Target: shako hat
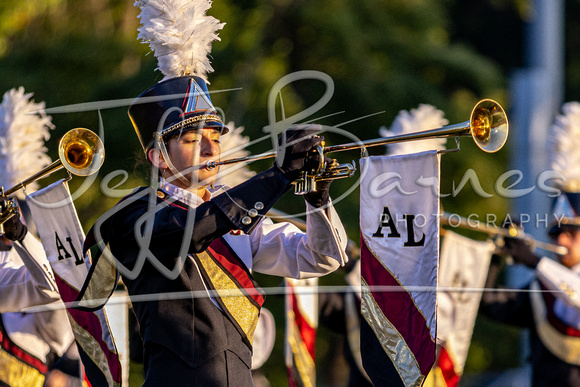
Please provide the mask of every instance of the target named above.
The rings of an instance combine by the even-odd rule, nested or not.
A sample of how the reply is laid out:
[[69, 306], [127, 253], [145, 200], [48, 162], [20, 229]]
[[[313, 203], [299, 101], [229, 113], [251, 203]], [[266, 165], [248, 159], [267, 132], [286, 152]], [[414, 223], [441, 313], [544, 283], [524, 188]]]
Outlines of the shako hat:
[[136, 98], [129, 108], [128, 113], [143, 148], [146, 152], [153, 145], [154, 133], [159, 132], [164, 138], [178, 132], [206, 128], [217, 128], [224, 134], [228, 132], [228, 128], [223, 123], [212, 103], [205, 81], [199, 77], [191, 76], [182, 76], [184, 77], [171, 78], [161, 82], [149, 88]]
[[561, 173], [565, 179], [556, 185], [562, 191], [554, 200], [552, 205], [551, 224], [549, 234], [553, 236], [568, 228], [580, 228], [580, 102], [567, 102], [562, 107], [562, 114], [557, 116], [548, 138], [548, 152], [551, 168], [555, 171]]
[[580, 192], [562, 192], [559, 196], [555, 198], [553, 205], [553, 221], [549, 233], [554, 236], [560, 232], [568, 228], [580, 228]]
[[156, 131], [165, 136], [181, 131], [208, 127], [221, 129], [223, 134], [228, 131], [212, 103], [207, 86], [207, 74], [213, 71], [208, 59], [212, 42], [219, 39], [217, 33], [225, 24], [213, 17], [205, 15], [211, 6], [211, 0], [147, 0], [134, 3], [142, 10], [139, 16], [141, 22], [138, 38], [144, 43], [148, 44], [158, 60], [158, 69], [165, 76], [162, 81], [143, 92], [129, 107], [129, 116], [145, 152], [152, 146]]

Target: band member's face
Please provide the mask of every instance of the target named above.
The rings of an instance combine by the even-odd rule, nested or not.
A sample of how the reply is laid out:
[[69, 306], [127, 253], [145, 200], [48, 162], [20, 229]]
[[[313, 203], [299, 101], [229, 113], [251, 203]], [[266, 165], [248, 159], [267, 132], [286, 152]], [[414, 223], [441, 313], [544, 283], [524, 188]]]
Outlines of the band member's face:
[[[220, 138], [221, 132], [217, 129], [205, 128], [201, 130], [191, 130], [183, 133], [171, 139], [168, 144], [168, 152], [171, 160], [176, 169], [184, 174], [194, 188], [206, 187], [215, 182], [218, 169], [209, 170], [205, 167], [198, 169], [189, 169], [193, 166], [205, 165], [208, 160], [219, 160], [221, 150], [220, 145]], [[179, 179], [175, 179], [172, 184], [181, 185]], [[191, 187], [181, 187], [186, 189]]]
[[570, 268], [580, 263], [580, 230], [567, 230], [560, 232], [556, 238], [556, 242], [558, 245], [566, 247], [568, 249], [568, 253], [564, 255], [558, 257], [560, 263], [569, 268]]

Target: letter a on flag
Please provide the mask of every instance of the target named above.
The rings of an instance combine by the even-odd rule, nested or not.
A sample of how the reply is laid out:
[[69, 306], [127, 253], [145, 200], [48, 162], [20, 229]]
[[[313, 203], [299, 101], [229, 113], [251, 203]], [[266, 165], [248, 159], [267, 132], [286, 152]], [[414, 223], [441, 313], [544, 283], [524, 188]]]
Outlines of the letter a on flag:
[[375, 156], [361, 159], [360, 213], [361, 231], [361, 277], [362, 281], [361, 302], [361, 353], [365, 370], [375, 386], [421, 386], [434, 363], [436, 351], [436, 296], [439, 235], [439, 156], [435, 150], [411, 155], [391, 156]]

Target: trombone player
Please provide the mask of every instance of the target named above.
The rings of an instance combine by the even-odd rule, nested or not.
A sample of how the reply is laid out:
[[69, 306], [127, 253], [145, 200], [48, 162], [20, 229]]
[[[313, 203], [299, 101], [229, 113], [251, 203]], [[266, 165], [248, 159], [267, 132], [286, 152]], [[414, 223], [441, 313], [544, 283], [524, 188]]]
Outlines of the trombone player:
[[[78, 368], [76, 379], [80, 373], [80, 364], [72, 359], [70, 363], [64, 355], [69, 347], [75, 344], [67, 313], [64, 308], [29, 313], [20, 311], [26, 307], [62, 302], [54, 275], [41, 243], [28, 229], [19, 213], [11, 212], [17, 205], [9, 206], [15, 198], [8, 198], [2, 194], [0, 198], [3, 233], [0, 237], [0, 386], [37, 386], [48, 385], [50, 379], [58, 375], [68, 378], [64, 373], [55, 370], [56, 364], [70, 364]], [[0, 144], [0, 185], [8, 186], [20, 181], [30, 171], [37, 172], [44, 162], [48, 163], [50, 159], [44, 152], [44, 138], [48, 137], [48, 129], [53, 127], [45, 113], [29, 114], [44, 109], [44, 105], [28, 100], [33, 94], [25, 94], [23, 87], [5, 92], [0, 109], [0, 115], [11, 118], [2, 121], [0, 129], [2, 136]], [[27, 152], [32, 154], [28, 163], [11, 159], [22, 155], [18, 152]], [[14, 144], [9, 150], [7, 144]]]
[[[212, 102], [206, 85], [207, 53], [194, 44], [209, 48], [223, 25], [214, 18], [198, 12], [195, 7], [206, 6], [193, 1], [176, 10], [168, 3], [157, 8], [155, 2], [136, 2], [142, 11], [139, 38], [150, 44], [159, 60], [159, 69], [166, 78], [143, 92], [129, 107], [129, 115], [154, 175], [161, 179], [152, 181], [151, 187], [141, 187], [120, 202], [97, 222], [96, 233], [100, 232], [105, 246], [109, 246], [132, 300], [144, 345], [145, 386], [158, 386], [168, 383], [183, 386], [253, 386], [251, 371], [252, 340], [264, 295], [252, 276], [253, 271], [284, 277], [303, 278], [322, 276], [346, 264], [346, 233], [328, 196], [329, 183], [322, 184], [316, 192], [305, 195], [308, 227], [305, 234], [289, 223], [274, 224], [264, 216], [304, 170], [319, 160], [308, 155], [323, 141], [316, 133], [321, 127], [313, 126], [285, 131], [286, 148], [281, 162], [233, 188], [213, 187], [218, 170], [206, 168], [206, 163], [220, 158], [220, 137], [228, 131]], [[166, 22], [173, 26], [192, 26], [208, 35], [185, 33], [186, 39], [176, 52], [167, 53], [166, 38], [175, 42], [175, 33], [165, 36], [158, 26]], [[196, 17], [174, 22], [170, 15], [191, 15]], [[172, 299], [171, 294], [185, 294], [184, 298]], [[169, 64], [168, 56], [176, 61]]]
[[[203, 161], [220, 158], [219, 137], [227, 131], [212, 110], [190, 111], [188, 117], [206, 116], [201, 125], [181, 125], [182, 118], [176, 115], [161, 127], [168, 135], [157, 136], [157, 124], [166, 111], [186, 105], [182, 97], [155, 103], [163, 106], [152, 107], [150, 103], [141, 104], [139, 98], [151, 100], [153, 95], [179, 95], [194, 99], [208, 98], [204, 81], [197, 77], [179, 77], [161, 82], [144, 92], [128, 110], [151, 165], [160, 171], [162, 182], [158, 190], [149, 188], [137, 190], [108, 213], [101, 229], [105, 242], [118, 262], [132, 269], [139, 266], [139, 258], [148, 248], [154, 257], [145, 263], [135, 277], [122, 275], [131, 297], [154, 294], [207, 291], [207, 297], [137, 302], [133, 303], [144, 345], [145, 386], [159, 385], [170, 379], [178, 385], [206, 385], [241, 386], [252, 385], [250, 369], [253, 331], [263, 297], [252, 277], [252, 270], [283, 277], [306, 278], [330, 273], [346, 262], [346, 234], [330, 202], [327, 188], [306, 195], [308, 214], [306, 234], [287, 223], [272, 224], [264, 215], [308, 164], [307, 153], [320, 142], [320, 138], [312, 137], [312, 128], [287, 131], [287, 141], [295, 143], [286, 148], [286, 156], [280, 168], [276, 166], [227, 191], [220, 187], [210, 188], [218, 172], [204, 169], [196, 173], [189, 173], [196, 160]], [[141, 221], [147, 218], [151, 211], [155, 211], [149, 246], [143, 246], [138, 236]], [[220, 297], [226, 276], [239, 284], [240, 297]], [[180, 248], [186, 242], [189, 246], [177, 278], [170, 278], [163, 272], [180, 266]], [[206, 96], [187, 94], [192, 84], [205, 90]], [[192, 228], [187, 232], [189, 213], [194, 218]], [[147, 208], [151, 199], [156, 200], [156, 208]], [[243, 296], [250, 285], [252, 297]], [[155, 110], [161, 112], [159, 116], [152, 116]]]
[[[511, 256], [515, 262], [534, 269], [535, 277], [527, 287], [528, 292], [508, 292], [484, 291], [480, 310], [483, 314], [497, 321], [530, 329], [530, 360], [532, 368], [532, 386], [580, 386], [580, 193], [576, 179], [574, 155], [566, 152], [579, 152], [578, 139], [573, 134], [574, 127], [573, 116], [580, 114], [580, 104], [574, 102], [563, 105], [563, 111], [568, 117], [559, 116], [552, 129], [550, 156], [552, 168], [567, 178], [561, 193], [556, 199], [553, 206], [553, 218], [560, 220], [553, 223], [548, 231], [549, 235], [555, 244], [566, 249], [557, 255], [557, 262], [549, 258], [536, 255], [529, 244], [524, 239], [506, 238], [501, 254]], [[495, 288], [499, 270], [498, 255], [492, 259], [485, 288]]]

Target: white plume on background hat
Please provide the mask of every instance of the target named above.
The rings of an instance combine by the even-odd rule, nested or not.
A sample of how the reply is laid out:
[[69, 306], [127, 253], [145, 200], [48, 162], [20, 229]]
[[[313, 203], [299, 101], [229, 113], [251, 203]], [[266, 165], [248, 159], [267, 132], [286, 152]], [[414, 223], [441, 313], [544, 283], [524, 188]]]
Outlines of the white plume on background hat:
[[562, 115], [557, 116], [554, 123], [550, 129], [550, 134], [548, 137], [548, 161], [550, 166], [553, 170], [561, 173], [565, 178], [562, 188], [566, 191], [573, 192], [580, 192], [580, 103], [576, 102], [567, 102], [562, 107]]
[[[250, 155], [250, 152], [245, 149], [245, 148], [249, 142], [249, 137], [241, 135], [245, 127], [240, 127], [236, 128], [234, 123], [230, 121], [227, 125], [229, 129], [228, 135], [220, 137], [221, 145], [221, 154], [223, 158], [232, 159], [246, 157]], [[249, 169], [247, 165], [241, 163], [220, 167], [220, 172], [215, 184], [219, 184], [233, 187], [247, 180], [256, 174], [256, 172]]]
[[139, 0], [134, 3], [142, 10], [139, 16], [141, 23], [138, 38], [144, 43], [149, 44], [158, 61], [158, 69], [165, 76], [164, 80], [175, 77], [190, 75], [201, 77], [207, 84], [207, 74], [213, 71], [208, 58], [211, 48], [212, 42], [220, 39], [216, 32], [226, 24], [213, 17], [205, 15], [211, 7], [212, 1], [206, 0]]
[[561, 194], [554, 198], [552, 206], [552, 211], [555, 219], [560, 221], [553, 221], [549, 232], [553, 237], [565, 227], [580, 227], [580, 102], [568, 102], [562, 105], [562, 114], [556, 117], [554, 123], [551, 127], [547, 142], [548, 163], [551, 169], [563, 175], [564, 180], [556, 180], [555, 185], [561, 190]]
[[[36, 103], [31, 100], [32, 93], [25, 94], [23, 86], [16, 89], [12, 89], [4, 94], [0, 109], [0, 183], [4, 189], [8, 189], [35, 174], [51, 163], [51, 159], [46, 153], [45, 141], [50, 138], [49, 130], [54, 128], [50, 117], [45, 114], [44, 110], [45, 106], [44, 102]], [[35, 181], [26, 187], [26, 192], [32, 192], [39, 188]], [[20, 199], [24, 199], [25, 193], [21, 190], [14, 194]]]
[[[410, 111], [401, 110], [394, 120], [390, 129], [382, 126], [379, 130], [379, 134], [383, 137], [388, 137], [439, 128], [448, 124], [448, 120], [444, 118], [444, 113], [431, 105], [425, 104], [420, 104], [419, 107]], [[396, 155], [416, 153], [429, 150], [444, 150], [447, 138], [435, 138], [433, 139], [415, 140], [396, 143], [386, 145], [388, 155]]]

